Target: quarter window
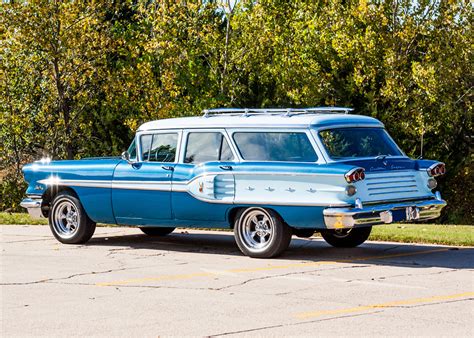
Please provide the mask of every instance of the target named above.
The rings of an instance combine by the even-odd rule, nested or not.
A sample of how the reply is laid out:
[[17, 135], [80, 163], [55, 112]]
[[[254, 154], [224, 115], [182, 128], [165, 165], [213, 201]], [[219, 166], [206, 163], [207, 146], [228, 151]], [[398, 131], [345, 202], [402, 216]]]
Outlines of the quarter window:
[[201, 133], [189, 133], [187, 139], [187, 143], [184, 161], [184, 163], [199, 163], [211, 161], [232, 161], [234, 157], [227, 141], [222, 133], [216, 132], [203, 132]]
[[235, 142], [241, 155], [244, 160], [259, 161], [276, 161], [299, 162], [317, 162], [317, 156], [311, 143], [305, 133], [297, 132], [236, 132], [233, 136]]
[[161, 134], [145, 135], [141, 136], [142, 160], [152, 162], [174, 162], [176, 153], [177, 141], [178, 138], [176, 133], [159, 133]]
[[135, 139], [134, 139], [131, 144], [128, 150], [128, 152], [130, 156], [130, 160], [134, 161], [136, 160], [137, 152]]

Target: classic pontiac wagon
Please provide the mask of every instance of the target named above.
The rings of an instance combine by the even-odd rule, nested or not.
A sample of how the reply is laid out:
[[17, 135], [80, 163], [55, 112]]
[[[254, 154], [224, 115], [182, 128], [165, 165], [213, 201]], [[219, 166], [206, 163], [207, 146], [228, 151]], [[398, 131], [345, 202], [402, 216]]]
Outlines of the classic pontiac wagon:
[[418, 221], [437, 218], [446, 203], [435, 189], [437, 185], [435, 177], [445, 173], [444, 163], [428, 160], [413, 160], [407, 157], [389, 135], [380, 121], [370, 117], [348, 114], [349, 108], [325, 107], [300, 109], [217, 109], [205, 111], [204, 116], [158, 120], [141, 125], [130, 147], [120, 158], [93, 158], [74, 161], [41, 161], [26, 165], [23, 170], [28, 186], [27, 197], [21, 204], [33, 215], [48, 217], [53, 235], [62, 243], [85, 243], [92, 237], [97, 222], [139, 227], [146, 235], [161, 236], [169, 234], [177, 227], [233, 228], [238, 248], [250, 257], [273, 257], [282, 253], [289, 245], [292, 236], [309, 237], [317, 231], [331, 245], [337, 247], [352, 247], [362, 244], [369, 236], [372, 226], [386, 223]]

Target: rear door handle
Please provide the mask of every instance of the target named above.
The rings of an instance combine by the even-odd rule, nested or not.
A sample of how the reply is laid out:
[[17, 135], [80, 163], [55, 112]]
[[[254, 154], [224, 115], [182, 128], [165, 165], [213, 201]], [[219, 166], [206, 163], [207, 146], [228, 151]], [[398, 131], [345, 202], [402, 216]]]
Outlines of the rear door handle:
[[171, 171], [174, 171], [174, 167], [170, 166], [163, 166], [161, 167], [165, 170]]
[[223, 165], [219, 167], [223, 170], [233, 170], [233, 167], [229, 165]]

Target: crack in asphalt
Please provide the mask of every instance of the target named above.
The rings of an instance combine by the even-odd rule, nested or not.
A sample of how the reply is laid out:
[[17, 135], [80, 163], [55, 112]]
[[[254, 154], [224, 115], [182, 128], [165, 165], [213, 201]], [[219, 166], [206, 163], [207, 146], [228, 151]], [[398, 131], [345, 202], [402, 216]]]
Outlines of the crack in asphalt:
[[[424, 273], [420, 273], [416, 274], [416, 273], [401, 274], [389, 276], [383, 276], [372, 278], [371, 277], [370, 281], [379, 281], [388, 280], [394, 278], [402, 277], [423, 276], [435, 275], [454, 272], [459, 272], [459, 270], [457, 269], [448, 269], [450, 270], [445, 270], [434, 272]], [[364, 281], [368, 281], [368, 279], [362, 278], [360, 279], [352, 279], [345, 281], [347, 283]], [[470, 271], [470, 269], [467, 270]]]
[[378, 313], [383, 313], [392, 308], [410, 309], [430, 306], [461, 302], [474, 300], [474, 298], [467, 298], [465, 299], [453, 300], [437, 302], [426, 304], [420, 304], [408, 306], [397, 306], [373, 307], [372, 309], [368, 309], [369, 312], [355, 314], [349, 315], [338, 316], [327, 318], [306, 321], [293, 323], [288, 323], [275, 325], [271, 325], [259, 327], [236, 331], [232, 331], [216, 334], [209, 335], [210, 337], [214, 337], [230, 335], [237, 334], [244, 334], [250, 332], [260, 331], [270, 329], [303, 325], [334, 320], [348, 318], [377, 314]]
[[9, 241], [5, 241], [2, 243], [6, 244], [10, 244], [26, 242], [30, 242], [45, 241], [51, 241], [56, 240], [53, 238], [40, 238], [42, 239], [37, 239], [23, 240]]
[[382, 312], [384, 310], [380, 310], [374, 312], [350, 315], [338, 316], [336, 317], [320, 319], [301, 322], [272, 325], [265, 326], [236, 331], [232, 331], [216, 334], [209, 335], [210, 337], [214, 337], [230, 335], [237, 334], [243, 334], [251, 332], [260, 331], [268, 329], [287, 327], [296, 326], [314, 323], [334, 320], [339, 319], [364, 316], [371, 314]]
[[[290, 272], [282, 274], [273, 275], [257, 277], [248, 279], [238, 283], [225, 286], [218, 288], [209, 288], [209, 290], [217, 290], [219, 291], [238, 286], [240, 286], [256, 281], [275, 278], [284, 277], [292, 275], [310, 274], [315, 272], [319, 272], [322, 270], [320, 269], [312, 269], [314, 270], [302, 271], [298, 271]], [[363, 267], [361, 268], [369, 267], [365, 265], [352, 265], [350, 266], [345, 266], [332, 268], [324, 269], [324, 271], [343, 270], [343, 269], [356, 268]]]
[[132, 268], [120, 268], [116, 269], [112, 269], [101, 271], [96, 271], [81, 273], [73, 274], [66, 277], [56, 278], [51, 278], [34, 281], [26, 282], [18, 282], [4, 283], [0, 283], [0, 285], [5, 286], [16, 286], [29, 285], [45, 283], [56, 281], [63, 280], [71, 279], [79, 276], [92, 275], [100, 274], [104, 274], [118, 271], [129, 270], [134, 269]]

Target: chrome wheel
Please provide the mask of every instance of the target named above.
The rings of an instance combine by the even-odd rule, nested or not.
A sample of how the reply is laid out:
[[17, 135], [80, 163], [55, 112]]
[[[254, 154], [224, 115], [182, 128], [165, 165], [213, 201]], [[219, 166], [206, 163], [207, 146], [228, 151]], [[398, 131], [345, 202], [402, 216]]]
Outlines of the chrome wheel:
[[63, 200], [60, 204], [56, 206], [53, 217], [53, 225], [58, 235], [64, 238], [69, 238], [73, 236], [76, 232], [79, 226], [79, 215], [76, 206], [71, 202], [67, 200]]
[[250, 249], [259, 251], [265, 249], [271, 242], [273, 237], [274, 231], [274, 222], [265, 211], [258, 209], [254, 209], [249, 212], [245, 214], [241, 221], [242, 223], [242, 227], [240, 227], [241, 237], [244, 241], [245, 245]]
[[290, 228], [283, 220], [280, 215], [273, 210], [256, 207], [250, 207], [245, 209], [241, 209], [235, 216], [234, 231], [236, 242], [240, 250], [246, 255], [256, 258], [268, 258], [277, 256], [287, 249], [291, 240], [291, 236], [292, 232]]

